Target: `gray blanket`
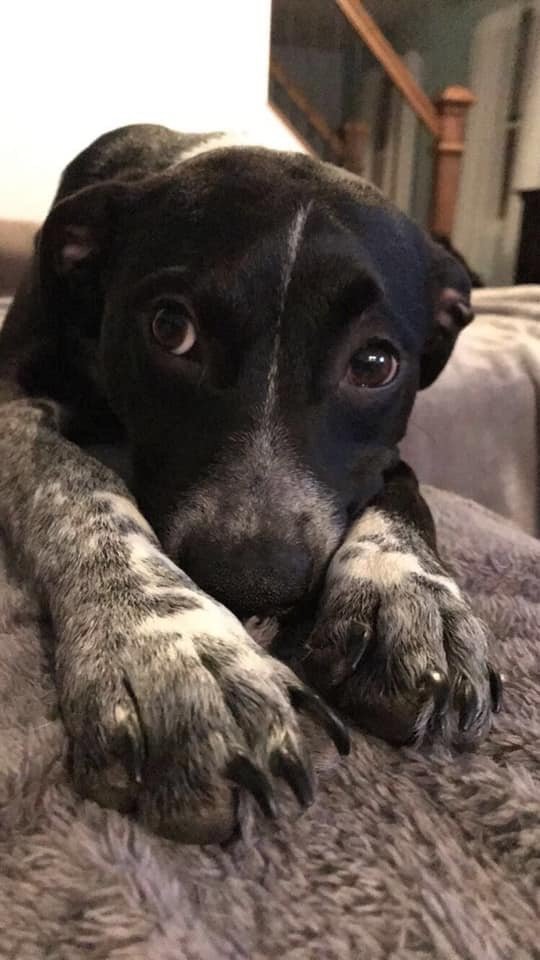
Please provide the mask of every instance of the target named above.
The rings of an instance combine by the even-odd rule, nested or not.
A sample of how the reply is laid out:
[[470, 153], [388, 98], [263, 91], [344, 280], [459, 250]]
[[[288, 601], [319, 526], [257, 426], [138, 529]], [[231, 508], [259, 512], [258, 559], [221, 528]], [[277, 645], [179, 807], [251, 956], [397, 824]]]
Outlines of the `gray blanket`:
[[540, 537], [540, 286], [529, 285], [509, 288], [491, 288], [473, 291], [476, 319], [460, 336], [450, 361], [441, 375], [429, 389], [418, 394], [402, 451], [422, 482], [462, 494], [511, 519], [527, 532]]
[[315, 805], [301, 818], [285, 793], [282, 798], [283, 815], [277, 826], [248, 819], [244, 839], [225, 849], [180, 847], [148, 834], [121, 816], [74, 797], [63, 766], [65, 742], [48, 670], [49, 635], [26, 591], [1, 571], [0, 608], [0, 957], [21, 960], [144, 960], [259, 960], [281, 957], [293, 960], [529, 960], [540, 957], [539, 883], [540, 879], [540, 544], [480, 507], [451, 495], [430, 491], [445, 554], [495, 634], [493, 660], [507, 675], [506, 711], [497, 719], [492, 735], [475, 755], [453, 755], [438, 747], [430, 756], [395, 749], [357, 732], [351, 758], [337, 762], [321, 737], [311, 732], [320, 779]]

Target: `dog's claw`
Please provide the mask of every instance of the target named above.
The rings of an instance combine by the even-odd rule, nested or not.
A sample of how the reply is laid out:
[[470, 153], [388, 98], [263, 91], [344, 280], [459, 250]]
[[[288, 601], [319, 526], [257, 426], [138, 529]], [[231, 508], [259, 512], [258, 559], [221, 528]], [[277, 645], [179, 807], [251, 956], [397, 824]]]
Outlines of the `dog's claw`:
[[469, 680], [464, 678], [459, 685], [456, 691], [455, 698], [456, 706], [459, 711], [459, 730], [463, 732], [468, 732], [474, 724], [478, 717], [480, 709], [480, 705], [478, 695], [474, 687]]
[[144, 753], [139, 738], [134, 736], [127, 730], [124, 739], [123, 761], [130, 778], [139, 786], [143, 784]]
[[363, 658], [369, 644], [370, 638], [370, 631], [367, 625], [356, 621], [350, 628], [348, 644], [348, 656], [350, 673], [354, 674]]
[[292, 705], [297, 710], [306, 712], [322, 725], [334, 743], [340, 755], [348, 755], [350, 751], [350, 736], [346, 727], [334, 712], [321, 698], [307, 687], [293, 687], [289, 690]]
[[146, 758], [146, 747], [137, 698], [130, 682], [124, 677], [124, 687], [131, 703], [127, 709], [122, 703], [117, 705], [116, 719], [119, 729], [120, 757], [130, 777], [137, 785], [141, 785], [143, 781], [143, 774]]
[[277, 808], [272, 787], [267, 777], [248, 757], [239, 753], [228, 765], [225, 775], [237, 785], [251, 793], [265, 816], [269, 819], [275, 819], [277, 815]]
[[289, 744], [273, 751], [270, 760], [270, 768], [273, 774], [285, 780], [294, 794], [301, 807], [308, 807], [314, 800], [313, 786], [311, 777], [303, 763]]
[[444, 671], [436, 669], [430, 669], [421, 676], [418, 682], [417, 687], [422, 694], [427, 698], [432, 698], [435, 712], [439, 715], [446, 708], [449, 699], [450, 691], [448, 679]]
[[501, 711], [503, 704], [503, 693], [504, 689], [503, 680], [503, 676], [496, 671], [491, 666], [488, 669], [490, 689], [491, 695], [493, 712], [497, 714]]

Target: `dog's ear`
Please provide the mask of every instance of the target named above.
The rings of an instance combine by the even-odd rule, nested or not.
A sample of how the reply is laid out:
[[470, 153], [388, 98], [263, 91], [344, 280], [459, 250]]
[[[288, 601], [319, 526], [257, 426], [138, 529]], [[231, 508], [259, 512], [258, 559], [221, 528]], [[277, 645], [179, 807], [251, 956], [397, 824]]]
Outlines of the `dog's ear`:
[[112, 243], [128, 210], [137, 199], [137, 190], [132, 184], [105, 182], [84, 188], [78, 192], [59, 201], [52, 208], [40, 231], [39, 242], [40, 274], [44, 284], [54, 283], [63, 278], [74, 284], [91, 276], [95, 279], [95, 271], [105, 262]]
[[470, 303], [471, 282], [466, 270], [446, 249], [428, 237], [430, 264], [428, 293], [432, 304], [433, 322], [422, 353], [420, 371], [420, 389], [427, 387], [434, 381], [444, 367], [450, 356], [459, 333], [473, 319], [473, 313]]

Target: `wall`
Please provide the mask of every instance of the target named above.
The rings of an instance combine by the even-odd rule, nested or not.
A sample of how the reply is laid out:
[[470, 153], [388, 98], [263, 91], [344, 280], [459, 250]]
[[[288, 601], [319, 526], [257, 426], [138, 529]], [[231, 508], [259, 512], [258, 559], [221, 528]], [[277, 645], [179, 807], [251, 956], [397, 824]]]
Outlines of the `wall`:
[[532, 15], [529, 26], [527, 49], [521, 52], [522, 81], [521, 120], [514, 128], [515, 146], [514, 162], [509, 179], [509, 190], [504, 208], [500, 207], [505, 168], [508, 119], [514, 75], [509, 66], [515, 63], [522, 7], [518, 4], [497, 10], [484, 19], [476, 30], [473, 47], [471, 85], [479, 100], [469, 120], [465, 156], [454, 233], [454, 241], [486, 282], [506, 285], [512, 282], [521, 226], [521, 201], [516, 191], [519, 187], [540, 185], [540, 84], [538, 80], [540, 65], [540, 0], [529, 0]]
[[151, 121], [190, 131], [250, 129], [255, 139], [270, 146], [293, 148], [299, 144], [267, 107], [267, 95], [271, 0], [151, 0], [95, 0], [86, 4], [65, 0], [10, 0], [2, 6], [2, 50], [0, 58], [0, 128], [2, 139], [0, 151], [0, 218], [40, 219], [46, 212], [61, 170], [74, 154], [105, 130], [127, 123]]
[[344, 79], [344, 51], [338, 49], [332, 50], [294, 46], [273, 45], [273, 54], [278, 62], [282, 65], [291, 81], [302, 90], [312, 105], [325, 119], [334, 130], [338, 129], [343, 121]]
[[424, 88], [429, 95], [434, 96], [449, 84], [469, 84], [469, 56], [474, 28], [484, 17], [501, 8], [514, 4], [516, 0], [429, 0], [408, 6], [407, 14], [401, 17], [387, 35], [400, 54], [412, 48], [420, 53], [424, 62], [425, 78]]

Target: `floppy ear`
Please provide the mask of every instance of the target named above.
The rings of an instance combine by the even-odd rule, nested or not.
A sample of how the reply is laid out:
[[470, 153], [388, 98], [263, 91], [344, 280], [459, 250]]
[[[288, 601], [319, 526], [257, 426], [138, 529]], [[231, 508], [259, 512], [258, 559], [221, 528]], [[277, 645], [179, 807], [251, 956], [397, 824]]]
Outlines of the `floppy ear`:
[[137, 201], [137, 191], [133, 184], [107, 181], [87, 187], [57, 202], [52, 208], [40, 231], [39, 244], [40, 270], [43, 280], [50, 282], [57, 278], [81, 278], [102, 265], [118, 232], [126, 211]]
[[448, 251], [432, 240], [428, 239], [431, 267], [430, 271], [429, 292], [433, 306], [433, 324], [425, 344], [421, 359], [420, 372], [420, 389], [427, 387], [434, 381], [444, 367], [450, 356], [460, 331], [472, 320], [474, 315], [470, 303], [471, 282], [466, 270]]
[[55, 204], [44, 223], [38, 238], [38, 258], [41, 295], [49, 305], [49, 312], [59, 319], [69, 317], [70, 326], [91, 337], [98, 336], [103, 306], [103, 271], [110, 264], [113, 243], [121, 228], [126, 213], [136, 200], [136, 190], [133, 185], [110, 181], [89, 186]]

